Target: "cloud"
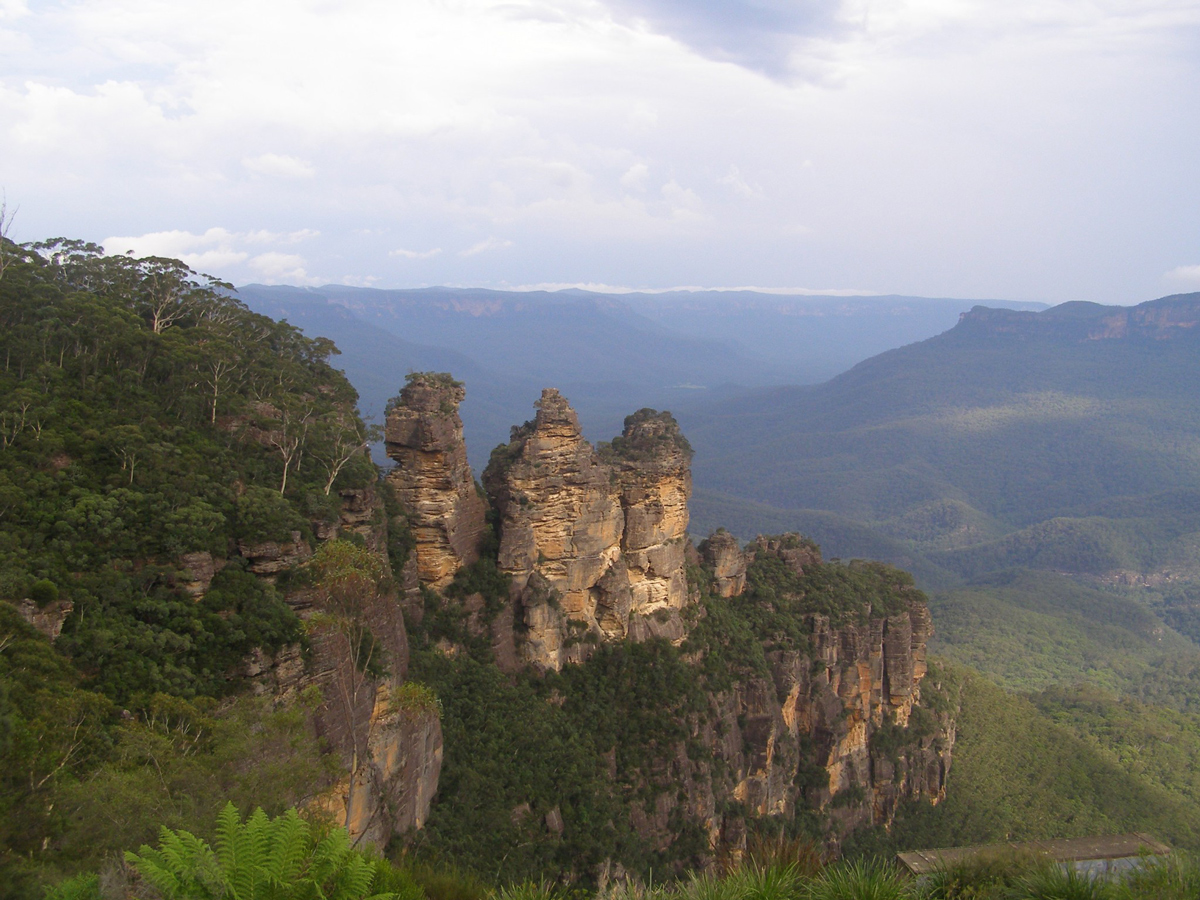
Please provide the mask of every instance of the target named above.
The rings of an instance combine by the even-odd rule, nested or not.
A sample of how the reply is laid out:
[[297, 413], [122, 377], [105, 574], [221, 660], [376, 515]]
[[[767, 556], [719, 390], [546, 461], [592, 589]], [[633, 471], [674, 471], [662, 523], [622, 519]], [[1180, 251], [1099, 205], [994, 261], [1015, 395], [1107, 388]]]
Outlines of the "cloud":
[[266, 153], [259, 156], [250, 158], [244, 158], [241, 163], [246, 169], [256, 174], [291, 179], [307, 179], [315, 176], [316, 170], [309, 164], [302, 161], [296, 157], [272, 153]]
[[1169, 281], [1186, 285], [1193, 286], [1200, 285], [1200, 265], [1183, 265], [1175, 268], [1164, 274], [1164, 278]]
[[426, 251], [417, 251], [406, 249], [396, 249], [389, 252], [389, 256], [415, 260], [429, 259], [440, 254], [443, 250], [440, 248], [434, 248]]
[[246, 260], [250, 255], [237, 247], [241, 237], [222, 228], [214, 227], [201, 234], [178, 230], [155, 232], [137, 236], [105, 238], [101, 243], [107, 253], [114, 254], [130, 253], [136, 257], [157, 256], [179, 259], [194, 269], [202, 271], [219, 271]]
[[619, 19], [633, 21], [681, 42], [700, 54], [715, 60], [734, 63], [775, 76], [788, 74], [798, 39], [835, 36], [847, 30], [853, 5], [845, 0], [608, 0], [609, 7]]
[[514, 246], [514, 242], [510, 240], [504, 240], [494, 237], [490, 237], [481, 241], [466, 249], [459, 251], [458, 256], [463, 257], [470, 257], [490, 251], [510, 248]]
[[302, 256], [271, 251], [254, 257], [249, 262], [249, 267], [257, 273], [268, 283], [287, 283], [301, 285], [311, 285], [320, 283], [321, 279], [311, 278], [305, 270], [306, 261]]
[[743, 179], [737, 166], [731, 165], [727, 174], [717, 181], [728, 186], [738, 195], [747, 198], [758, 198], [763, 196], [762, 188], [756, 185], [752, 186]]
[[644, 192], [649, 178], [649, 167], [643, 163], [636, 163], [629, 168], [621, 177], [619, 181], [621, 185], [627, 188]]
[[236, 0], [69, 0], [42, 4], [0, 0], [0, 174], [20, 215], [21, 237], [126, 235], [114, 249], [179, 256], [230, 281], [263, 276], [249, 261], [267, 253], [304, 257], [289, 270], [358, 278], [480, 283], [847, 284], [885, 291], [953, 296], [1114, 300], [1147, 296], [1163, 287], [1161, 252], [1200, 225], [1200, 187], [1191, 150], [1200, 131], [1196, 62], [1200, 7], [1194, 0], [1079, 3], [1074, 0], [832, 0], [424, 0], [301, 4]]
[[251, 252], [246, 247], [267, 244], [292, 244], [319, 236], [320, 232], [306, 229], [283, 233], [260, 230], [245, 232], [234, 232], [221, 227], [214, 227], [198, 234], [181, 230], [154, 232], [138, 236], [105, 238], [101, 243], [108, 254], [132, 253], [135, 257], [156, 256], [179, 259], [195, 270], [213, 273], [227, 271], [249, 260], [250, 267], [260, 274], [276, 275], [286, 259], [298, 261], [300, 257], [277, 253], [260, 254], [251, 259]]

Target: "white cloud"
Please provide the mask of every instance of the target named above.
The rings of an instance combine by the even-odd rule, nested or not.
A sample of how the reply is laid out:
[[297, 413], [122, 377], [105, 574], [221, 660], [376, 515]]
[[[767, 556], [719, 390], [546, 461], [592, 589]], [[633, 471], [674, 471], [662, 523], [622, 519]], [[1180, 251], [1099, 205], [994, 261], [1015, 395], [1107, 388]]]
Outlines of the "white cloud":
[[246, 169], [256, 174], [291, 179], [303, 179], [315, 177], [316, 170], [309, 164], [293, 156], [271, 153], [266, 153], [255, 157], [242, 159], [242, 164]]
[[1164, 274], [1164, 278], [1173, 282], [1191, 286], [1200, 286], [1200, 265], [1186, 265], [1177, 267]]
[[758, 198], [763, 196], [762, 188], [757, 185], [751, 185], [745, 181], [736, 165], [730, 165], [728, 173], [717, 181], [731, 188], [735, 194], [745, 198]]
[[254, 256], [249, 262], [249, 267], [258, 274], [268, 283], [286, 283], [302, 285], [318, 284], [322, 280], [308, 276], [305, 268], [306, 262], [303, 256], [272, 251]]
[[490, 251], [510, 248], [514, 246], [514, 242], [510, 240], [505, 240], [494, 237], [490, 237], [458, 252], [458, 256], [463, 257], [470, 257]]
[[621, 185], [627, 188], [640, 191], [644, 191], [648, 181], [650, 172], [648, 166], [643, 163], [635, 163], [623, 174], [619, 180]]
[[[262, 230], [236, 233], [221, 227], [212, 227], [199, 234], [180, 230], [154, 232], [138, 236], [104, 238], [101, 244], [109, 254], [132, 253], [135, 257], [158, 256], [179, 259], [195, 270], [215, 274], [237, 269], [248, 260], [251, 269], [259, 274], [278, 275], [283, 260], [300, 260], [301, 257], [269, 252], [252, 258], [247, 246], [279, 244], [286, 245], [320, 236], [318, 231], [307, 229], [286, 233], [279, 233]], [[292, 270], [303, 264], [303, 260], [298, 264], [291, 266]]]
[[406, 249], [396, 249], [389, 252], [389, 256], [415, 260], [429, 259], [440, 254], [443, 250], [440, 248], [434, 248], [426, 251], [417, 251]]
[[[1200, 119], [1196, 0], [1011, 0], [904, 0], [813, 5], [741, 0], [721, 7], [670, 0], [410, 0], [304, 4], [223, 0], [66, 0], [51, 5], [0, 0], [0, 168], [11, 203], [22, 205], [21, 238], [123, 234], [232, 280], [263, 274], [249, 260], [303, 246], [305, 262], [276, 271], [360, 272], [378, 278], [391, 258], [422, 260], [422, 280], [453, 282], [469, 256], [471, 276], [487, 283], [856, 284], [887, 291], [971, 296], [1137, 298], [1162, 287], [1160, 255], [1200, 227], [1200, 186], [1192, 176]], [[396, 251], [424, 233], [448, 250]], [[210, 222], [221, 222], [228, 233], [211, 237]], [[417, 269], [393, 266], [387, 278]]]

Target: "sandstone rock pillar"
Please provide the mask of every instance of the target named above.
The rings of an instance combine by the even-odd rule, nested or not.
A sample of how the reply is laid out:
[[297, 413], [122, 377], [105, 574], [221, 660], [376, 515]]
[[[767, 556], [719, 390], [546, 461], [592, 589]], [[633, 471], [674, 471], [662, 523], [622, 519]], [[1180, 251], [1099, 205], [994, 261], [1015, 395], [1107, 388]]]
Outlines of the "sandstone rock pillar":
[[484, 523], [484, 503], [477, 493], [467, 458], [458, 406], [466, 394], [462, 386], [446, 374], [420, 373], [409, 376], [397, 406], [388, 415], [385, 434], [387, 455], [398, 463], [388, 478], [408, 516], [415, 543], [414, 551], [420, 581], [438, 590], [448, 585], [459, 568], [477, 560]]

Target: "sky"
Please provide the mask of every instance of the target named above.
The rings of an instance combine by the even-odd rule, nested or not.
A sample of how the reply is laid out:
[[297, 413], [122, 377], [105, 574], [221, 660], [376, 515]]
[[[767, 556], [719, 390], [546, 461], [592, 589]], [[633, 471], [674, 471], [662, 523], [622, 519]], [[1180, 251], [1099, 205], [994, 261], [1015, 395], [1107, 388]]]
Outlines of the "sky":
[[414, 287], [438, 284], [506, 288], [579, 285], [605, 288], [738, 287], [1127, 304], [1200, 287], [1200, 0], [349, 0], [310, 2], [203, 0], [0, 0], [0, 176], [13, 240], [62, 236], [98, 241], [110, 252], [177, 256], [198, 270], [234, 282]]

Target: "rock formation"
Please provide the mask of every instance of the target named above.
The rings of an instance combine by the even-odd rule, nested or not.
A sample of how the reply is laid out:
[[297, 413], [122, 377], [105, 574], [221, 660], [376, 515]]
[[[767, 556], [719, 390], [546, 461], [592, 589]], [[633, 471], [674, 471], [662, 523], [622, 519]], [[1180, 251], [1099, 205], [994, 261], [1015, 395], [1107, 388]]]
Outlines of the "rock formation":
[[685, 635], [679, 613], [688, 601], [684, 558], [689, 517], [688, 506], [691, 490], [690, 460], [693, 452], [670, 413], [644, 409], [625, 419], [623, 434], [601, 449], [601, 457], [614, 468], [625, 519], [620, 548], [627, 566], [632, 596], [632, 637], [659, 636], [678, 641]]
[[625, 433], [600, 454], [583, 438], [577, 416], [559, 392], [550, 388], [542, 392], [535, 419], [513, 430], [509, 444], [495, 449], [482, 481], [499, 516], [500, 539], [498, 567], [512, 576], [517, 619], [524, 626], [523, 659], [544, 668], [559, 669], [563, 663], [582, 660], [594, 642], [663, 635], [679, 642], [684, 636], [678, 613], [688, 599], [683, 561], [690, 479], [690, 451], [671, 416], [645, 410], [627, 419]]
[[[360, 584], [327, 590], [318, 585], [293, 589], [285, 599], [306, 623], [311, 649], [304, 655], [298, 646], [286, 647], [272, 658], [258, 650], [244, 663], [242, 673], [258, 691], [290, 703], [308, 688], [318, 688], [322, 699], [314, 711], [312, 725], [339, 760], [341, 773], [313, 801], [346, 827], [354, 841], [384, 848], [392, 837], [423, 825], [439, 779], [443, 749], [440, 721], [436, 708], [405, 703], [404, 687], [410, 653], [400, 597], [393, 590], [365, 580]], [[373, 485], [342, 491], [339, 515], [330, 525], [330, 535], [353, 534], [387, 569], [388, 522], [381, 497]], [[251, 559], [262, 571], [264, 563], [278, 564], [280, 557], [264, 554], [265, 545], [253, 548], [259, 555]], [[188, 561], [190, 578], [213, 577], [198, 561]], [[304, 555], [291, 554], [290, 565], [301, 565], [312, 557], [305, 543]], [[362, 658], [362, 647], [373, 647], [370, 660]], [[271, 566], [263, 574], [265, 578], [277, 571]], [[415, 568], [411, 557], [405, 575]]]
[[[706, 827], [712, 845], [735, 850], [746, 838], [746, 817], [792, 816], [801, 808], [823, 810], [843, 834], [861, 825], [890, 824], [900, 802], [921, 797], [936, 802], [943, 797], [955, 734], [953, 718], [918, 706], [932, 624], [924, 599], [915, 589], [899, 587], [910, 594], [903, 611], [887, 615], [867, 609], [861, 618], [834, 623], [828, 615], [813, 612], [805, 617], [811, 636], [807, 646], [771, 649], [766, 655], [770, 674], [740, 680], [732, 689], [712, 696], [710, 714], [697, 725], [697, 737], [718, 763], [689, 760], [682, 746], [667, 775], [673, 787], [682, 787], [682, 796], [660, 795], [654, 808], [642, 810], [633, 820], [644, 838], [656, 847], [672, 839], [671, 820], [680, 810]], [[816, 546], [793, 535], [751, 542], [739, 566], [726, 536], [715, 535], [706, 542], [706, 557], [744, 578], [746, 558], [774, 556], [799, 573], [803, 567], [821, 562]], [[729, 801], [737, 801], [736, 811], [729, 812]]]
[[702, 542], [699, 548], [700, 557], [713, 571], [716, 595], [725, 598], [740, 595], [745, 587], [746, 567], [746, 558], [736, 537], [723, 529], [719, 530]]
[[478, 496], [467, 458], [458, 406], [465, 396], [464, 388], [447, 375], [420, 373], [409, 377], [397, 405], [388, 414], [385, 434], [387, 455], [398, 463], [388, 478], [407, 514], [415, 543], [414, 551], [420, 580], [437, 590], [448, 585], [460, 567], [475, 562], [484, 525], [484, 501]]

